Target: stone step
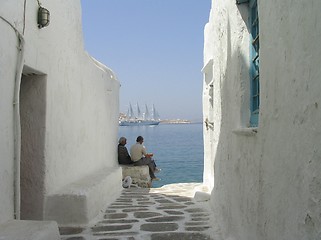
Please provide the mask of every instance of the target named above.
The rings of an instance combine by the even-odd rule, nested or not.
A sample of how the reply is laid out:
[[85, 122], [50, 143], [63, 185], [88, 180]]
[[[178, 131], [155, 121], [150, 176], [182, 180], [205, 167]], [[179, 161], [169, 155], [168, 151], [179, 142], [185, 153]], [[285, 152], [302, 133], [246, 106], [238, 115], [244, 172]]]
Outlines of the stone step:
[[12, 220], [0, 225], [0, 240], [61, 240], [60, 236], [57, 223], [53, 221], [39, 221], [17, 220]]
[[152, 184], [151, 179], [149, 173], [149, 167], [145, 165], [146, 166], [142, 166], [124, 165], [120, 165], [122, 169], [122, 174], [123, 180], [126, 176], [130, 176], [132, 179], [132, 183], [135, 184], [140, 187], [146, 188], [150, 188]]

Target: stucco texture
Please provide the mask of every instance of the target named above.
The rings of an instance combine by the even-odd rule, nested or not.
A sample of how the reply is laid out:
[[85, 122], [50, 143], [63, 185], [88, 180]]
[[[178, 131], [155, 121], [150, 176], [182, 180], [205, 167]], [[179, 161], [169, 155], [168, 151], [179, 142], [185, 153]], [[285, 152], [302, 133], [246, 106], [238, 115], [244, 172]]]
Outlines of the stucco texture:
[[249, 107], [249, 45], [248, 4], [236, 5], [234, 0], [213, 0], [209, 22], [205, 29], [204, 65], [212, 59], [213, 83], [213, 111], [208, 105], [209, 86], [204, 76], [204, 116], [213, 119], [213, 129], [204, 129], [205, 166], [204, 176], [212, 176], [214, 184], [211, 197], [211, 204], [219, 221], [225, 239], [251, 240], [264, 239], [321, 239], [321, 234], [321, 158], [320, 145], [321, 141], [320, 80], [321, 50], [318, 46], [321, 33], [321, 11], [321, 1], [313, 0], [308, 3], [300, 1], [258, 1], [260, 37], [260, 111], [258, 127], [254, 129], [249, 127], [250, 112]]
[[[1, 68], [0, 75], [1, 107], [0, 136], [1, 165], [0, 172], [0, 223], [14, 218], [14, 212], [19, 210], [19, 181], [30, 185], [26, 187], [29, 198], [35, 201], [29, 212], [35, 212], [37, 204], [37, 216], [28, 215], [26, 219], [34, 218], [41, 219], [44, 197], [58, 190], [71, 183], [90, 175], [103, 168], [113, 168], [117, 166], [116, 153], [118, 124], [119, 92], [120, 85], [114, 73], [108, 68], [91, 57], [84, 48], [81, 24], [81, 8], [80, 1], [42, 1], [43, 6], [49, 10], [51, 15], [49, 26], [39, 29], [37, 25], [37, 14], [38, 6], [37, 1], [14, 0], [1, 2], [0, 15], [0, 28], [4, 38], [0, 38], [0, 58]], [[18, 89], [18, 93], [28, 92], [27, 87], [31, 87], [27, 102], [15, 103], [22, 111], [19, 117], [21, 124], [16, 121], [15, 110], [13, 102], [15, 89]], [[16, 76], [20, 76], [25, 84], [16, 83]], [[21, 129], [22, 136], [15, 135], [14, 129]], [[19, 48], [18, 34], [23, 40], [23, 46]], [[19, 58], [22, 62], [22, 66], [17, 66]], [[21, 147], [21, 158], [15, 153], [20, 151]], [[19, 101], [26, 101], [22, 96]], [[20, 165], [20, 160], [26, 164]]]

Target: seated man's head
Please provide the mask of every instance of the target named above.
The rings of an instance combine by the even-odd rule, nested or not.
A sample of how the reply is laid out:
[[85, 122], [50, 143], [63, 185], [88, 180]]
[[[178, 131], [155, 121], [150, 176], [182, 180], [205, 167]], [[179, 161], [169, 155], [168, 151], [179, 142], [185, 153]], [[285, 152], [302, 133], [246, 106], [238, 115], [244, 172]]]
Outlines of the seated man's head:
[[127, 141], [128, 140], [124, 137], [120, 137], [119, 142], [119, 144], [124, 145], [126, 145]]
[[138, 136], [136, 140], [136, 142], [141, 143], [142, 144], [144, 140], [142, 136]]

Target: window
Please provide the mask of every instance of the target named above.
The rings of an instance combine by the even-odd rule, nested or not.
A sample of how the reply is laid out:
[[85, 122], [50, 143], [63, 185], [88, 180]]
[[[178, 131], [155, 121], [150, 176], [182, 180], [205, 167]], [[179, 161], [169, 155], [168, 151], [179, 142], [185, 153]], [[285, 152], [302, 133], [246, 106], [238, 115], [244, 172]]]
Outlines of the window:
[[260, 94], [259, 71], [259, 20], [258, 13], [257, 0], [249, 0], [250, 20], [250, 61], [251, 59], [250, 66], [250, 89], [251, 87], [250, 96], [250, 109], [251, 113], [250, 122], [250, 127], [254, 127], [258, 126], [259, 111], [260, 105]]

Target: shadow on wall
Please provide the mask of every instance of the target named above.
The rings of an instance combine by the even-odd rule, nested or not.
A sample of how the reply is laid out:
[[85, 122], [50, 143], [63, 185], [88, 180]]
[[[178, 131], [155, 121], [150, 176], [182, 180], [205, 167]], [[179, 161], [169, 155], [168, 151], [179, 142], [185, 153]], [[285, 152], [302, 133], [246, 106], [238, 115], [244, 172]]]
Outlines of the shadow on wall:
[[[259, 189], [263, 188], [259, 184], [261, 183], [260, 166], [261, 159], [256, 159], [253, 155], [252, 148], [256, 145], [257, 137], [242, 136], [232, 132], [238, 128], [244, 128], [248, 127], [250, 116], [250, 86], [248, 57], [244, 56], [239, 48], [232, 48], [240, 45], [241, 40], [234, 37], [235, 31], [231, 27], [230, 19], [227, 16], [227, 22], [226, 47], [226, 56], [218, 56], [223, 59], [226, 58], [226, 63], [219, 63], [224, 66], [213, 66], [221, 70], [220, 76], [220, 80], [221, 98], [221, 105], [216, 107], [221, 107], [221, 121], [219, 124], [220, 134], [218, 138], [216, 155], [214, 157], [214, 188], [212, 192], [212, 205], [217, 216], [220, 220], [222, 232], [224, 237], [230, 237], [245, 236], [249, 239], [257, 239], [257, 229], [259, 225], [257, 215], [259, 204]], [[244, 6], [239, 6], [239, 10], [243, 20], [247, 24], [247, 8]], [[241, 37], [248, 33], [248, 25], [246, 29], [242, 29], [238, 36]], [[239, 40], [239, 44], [233, 44]], [[254, 231], [247, 231], [252, 228]]]
[[[214, 187], [211, 200], [225, 238], [254, 240], [259, 239], [294, 239], [298, 236], [302, 239], [320, 239], [320, 204], [321, 198], [320, 185], [320, 118], [320, 49], [316, 47], [318, 43], [316, 39], [321, 31], [316, 23], [320, 16], [315, 7], [303, 8], [298, 4], [292, 6], [288, 0], [280, 4], [262, 3], [262, 8], [269, 6], [270, 10], [266, 8], [262, 12], [261, 29], [265, 34], [260, 50], [262, 54], [261, 77], [261, 103], [260, 130], [255, 136], [248, 136], [232, 133], [236, 127], [246, 127], [246, 117], [249, 113], [246, 107], [249, 97], [249, 82], [247, 65], [249, 61], [245, 50], [243, 56], [238, 50], [240, 43], [247, 44], [243, 39], [234, 39], [239, 30], [234, 28], [235, 20], [226, 23], [227, 33], [223, 35], [224, 42], [217, 41], [217, 48], [224, 46], [227, 66], [215, 66], [214, 73], [220, 71], [221, 81], [220, 87], [222, 103], [214, 107], [221, 108], [221, 122], [216, 124], [220, 131], [216, 141], [217, 149], [214, 159]], [[271, 13], [277, 15], [282, 12], [281, 5], [287, 9], [291, 6], [292, 11], [286, 11], [284, 18], [271, 21]], [[240, 21], [248, 22], [245, 10], [246, 5], [239, 5]], [[244, 31], [248, 30], [249, 26], [244, 26]], [[301, 28], [296, 27], [299, 21]]]
[[45, 140], [46, 118], [46, 75], [37, 75], [33, 74], [27, 75], [23, 74], [21, 79], [20, 98], [21, 139], [20, 185], [21, 197], [21, 220], [43, 220], [43, 209], [45, 189], [44, 185], [45, 177]]

